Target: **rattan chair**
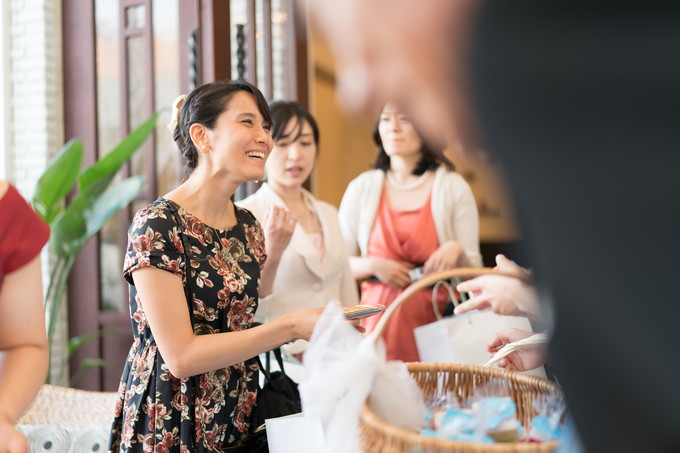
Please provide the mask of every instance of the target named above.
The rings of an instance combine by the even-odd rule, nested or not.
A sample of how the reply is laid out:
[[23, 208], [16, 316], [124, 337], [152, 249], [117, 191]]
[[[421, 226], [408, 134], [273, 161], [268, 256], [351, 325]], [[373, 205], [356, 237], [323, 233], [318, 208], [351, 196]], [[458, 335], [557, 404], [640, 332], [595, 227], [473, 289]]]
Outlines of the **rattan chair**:
[[49, 425], [84, 428], [110, 426], [112, 422], [117, 394], [113, 392], [95, 392], [44, 384], [33, 402], [17, 422], [18, 425]]

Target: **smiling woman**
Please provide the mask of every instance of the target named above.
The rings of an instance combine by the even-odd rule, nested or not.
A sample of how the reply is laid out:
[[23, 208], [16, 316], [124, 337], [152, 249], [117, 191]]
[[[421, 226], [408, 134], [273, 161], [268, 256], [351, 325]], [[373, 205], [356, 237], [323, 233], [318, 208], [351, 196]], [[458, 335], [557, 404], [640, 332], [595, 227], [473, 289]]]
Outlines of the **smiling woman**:
[[[181, 185], [137, 212], [128, 233], [128, 245], [123, 272], [129, 284], [129, 300], [134, 340], [121, 379], [109, 451], [139, 452], [159, 449], [173, 453], [184, 451], [200, 452], [211, 450], [250, 451], [251, 426], [258, 389], [258, 368], [253, 356], [299, 338], [308, 339], [321, 310], [297, 310], [263, 326], [250, 328], [258, 303], [261, 269], [267, 259], [261, 225], [250, 212], [234, 205], [230, 198], [240, 183], [263, 178], [265, 164], [274, 144], [270, 133], [271, 115], [263, 96], [254, 86], [242, 81], [221, 81], [198, 87], [177, 105], [178, 116], [172, 133], [184, 162], [185, 178]], [[271, 286], [263, 274], [263, 287]]]
[[[255, 318], [262, 322], [273, 321], [299, 308], [324, 307], [330, 300], [337, 299], [347, 306], [357, 305], [358, 298], [355, 284], [350, 272], [348, 258], [344, 249], [332, 246], [342, 240], [335, 207], [314, 197], [303, 185], [313, 171], [318, 152], [319, 132], [315, 119], [306, 108], [296, 102], [278, 101], [270, 105], [274, 123], [272, 132], [274, 146], [266, 166], [267, 180], [258, 191], [238, 204], [252, 211], [264, 226], [268, 260], [263, 269], [263, 279], [273, 285], [263, 287], [261, 305]], [[302, 352], [306, 346], [306, 342], [301, 340], [285, 347], [288, 352], [295, 354]]]

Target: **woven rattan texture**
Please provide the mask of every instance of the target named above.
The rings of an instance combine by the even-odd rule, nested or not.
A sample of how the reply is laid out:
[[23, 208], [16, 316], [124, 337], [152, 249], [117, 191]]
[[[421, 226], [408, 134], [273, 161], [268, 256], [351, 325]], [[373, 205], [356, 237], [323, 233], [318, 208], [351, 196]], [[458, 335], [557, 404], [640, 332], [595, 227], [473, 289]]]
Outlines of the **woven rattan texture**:
[[[511, 395], [517, 406], [517, 418], [526, 428], [535, 414], [532, 407], [533, 397], [556, 391], [556, 386], [548, 380], [534, 376], [501, 369], [480, 367], [472, 365], [416, 362], [407, 364], [408, 369], [423, 392], [426, 399], [437, 398], [450, 391], [463, 401], [471, 395], [474, 389], [495, 378], [506, 378], [511, 388]], [[366, 404], [361, 415], [360, 424], [362, 451], [366, 453], [400, 453], [404, 452], [427, 453], [459, 452], [464, 453], [553, 453], [557, 447], [557, 442], [541, 443], [514, 443], [480, 444], [458, 442], [426, 437], [414, 431], [409, 431], [389, 424], [379, 418]]]
[[98, 427], [112, 425], [116, 398], [116, 392], [95, 392], [44, 384], [35, 400], [22, 416], [17, 423], [25, 425], [53, 425], [75, 427]]

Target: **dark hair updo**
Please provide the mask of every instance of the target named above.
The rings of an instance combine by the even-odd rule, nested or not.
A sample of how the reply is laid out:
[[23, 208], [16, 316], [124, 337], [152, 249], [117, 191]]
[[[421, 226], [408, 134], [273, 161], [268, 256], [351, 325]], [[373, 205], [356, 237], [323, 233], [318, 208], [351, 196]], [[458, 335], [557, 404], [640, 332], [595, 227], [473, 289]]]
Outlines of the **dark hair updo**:
[[180, 109], [178, 122], [173, 132], [173, 137], [180, 153], [183, 165], [183, 182], [189, 177], [197, 166], [198, 162], [198, 152], [190, 136], [190, 127], [196, 123], [201, 124], [210, 129], [214, 128], [219, 117], [227, 108], [232, 97], [237, 93], [243, 91], [251, 94], [255, 99], [259, 112], [267, 123], [272, 124], [271, 114], [265, 98], [255, 86], [243, 80], [225, 80], [204, 84], [194, 89], [186, 98]]
[[[282, 139], [289, 139], [291, 143], [297, 140], [301, 135], [304, 122], [308, 123], [312, 129], [313, 134], [313, 138], [318, 150], [319, 140], [319, 129], [316, 121], [309, 111], [302, 105], [293, 101], [279, 101], [274, 101], [269, 104], [273, 120], [272, 133], [272, 138], [276, 141]], [[291, 119], [295, 119], [296, 123], [295, 128], [289, 134], [285, 134], [287, 126]]]

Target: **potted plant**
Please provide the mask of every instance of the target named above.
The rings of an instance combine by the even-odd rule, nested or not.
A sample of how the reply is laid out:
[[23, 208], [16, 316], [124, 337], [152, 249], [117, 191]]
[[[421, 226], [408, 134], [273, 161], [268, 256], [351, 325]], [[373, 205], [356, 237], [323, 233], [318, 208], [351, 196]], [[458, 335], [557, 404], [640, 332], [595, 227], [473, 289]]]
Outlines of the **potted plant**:
[[[65, 293], [67, 280], [78, 253], [92, 236], [98, 233], [107, 221], [120, 209], [127, 205], [141, 193], [145, 180], [140, 176], [131, 176], [112, 183], [121, 166], [135, 153], [154, 130], [158, 114], [154, 114], [103, 157], [91, 166], [81, 170], [84, 149], [81, 139], [70, 139], [50, 162], [37, 183], [32, 203], [34, 209], [50, 227], [51, 233], [49, 244], [53, 257], [50, 261], [50, 272], [45, 301], [47, 330], [50, 349], [50, 366], [47, 379], [48, 383], [62, 383], [61, 369], [56, 374], [51, 365], [54, 352], [55, 330], [61, 303]], [[75, 338], [70, 340], [69, 353], [83, 343], [84, 338]], [[98, 336], [90, 334], [89, 339]], [[99, 363], [93, 360], [90, 365]]]

